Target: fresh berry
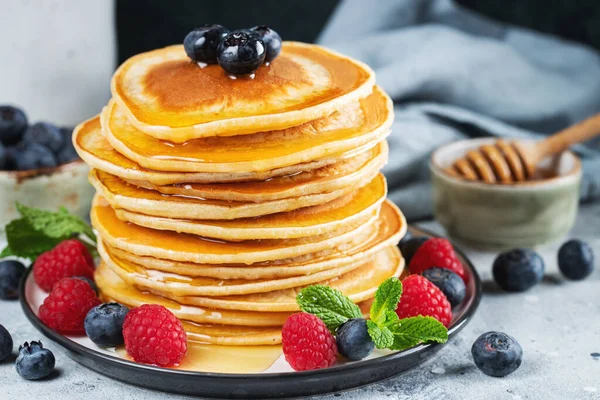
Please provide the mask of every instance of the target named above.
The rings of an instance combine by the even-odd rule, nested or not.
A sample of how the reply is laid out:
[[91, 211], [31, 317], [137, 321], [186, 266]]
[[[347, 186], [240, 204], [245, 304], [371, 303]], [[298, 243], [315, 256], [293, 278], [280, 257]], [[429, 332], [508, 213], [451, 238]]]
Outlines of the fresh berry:
[[124, 344], [123, 331], [123, 326], [127, 313], [130, 312], [128, 308], [118, 303], [105, 303], [91, 309], [86, 316], [84, 323], [85, 331], [90, 340], [99, 346], [104, 347], [115, 347]]
[[49, 149], [54, 152], [58, 152], [63, 146], [64, 140], [59, 128], [49, 123], [43, 122], [39, 122], [30, 126], [25, 132], [23, 139], [26, 143], [30, 144], [34, 143], [39, 144]]
[[480, 336], [474, 343], [471, 349], [471, 352], [475, 363], [480, 370], [488, 375], [496, 377], [503, 377], [512, 373], [518, 369], [521, 364], [523, 354], [522, 349], [518, 342], [512, 337], [504, 333], [498, 332], [487, 332]]
[[452, 307], [455, 307], [461, 303], [465, 297], [466, 293], [466, 287], [464, 281], [455, 273], [449, 269], [434, 267], [424, 271], [422, 275], [440, 289], [444, 294], [450, 303]]
[[265, 60], [266, 51], [265, 46], [259, 35], [248, 30], [237, 30], [227, 34], [220, 43], [218, 47], [217, 60], [220, 66], [228, 73], [234, 75], [244, 75], [254, 73]]
[[13, 340], [9, 332], [0, 324], [0, 362], [5, 361], [12, 352], [13, 346]]
[[81, 253], [84, 257], [87, 263], [91, 268], [95, 268], [95, 263], [93, 257], [90, 252], [88, 248], [84, 243], [78, 240], [74, 239], [70, 239], [64, 241], [59, 244], [56, 248], [67, 253], [74, 254]]
[[403, 287], [403, 292], [396, 310], [397, 314], [401, 319], [420, 315], [425, 316], [430, 316], [441, 322], [444, 326], [448, 327], [452, 320], [452, 316], [451, 305], [442, 291], [432, 283], [422, 276], [418, 275], [410, 275], [402, 281]]
[[71, 239], [62, 242], [53, 249], [40, 255], [35, 261], [33, 268], [34, 277], [37, 284], [44, 290], [48, 292], [51, 290], [55, 283], [64, 278], [78, 276], [93, 279], [93, 259], [86, 247], [79, 241], [75, 239]]
[[7, 171], [13, 171], [18, 170], [17, 165], [17, 159], [19, 155], [19, 153], [18, 146], [10, 146], [5, 148], [5, 158], [4, 162], [3, 169]]
[[88, 283], [76, 278], [64, 278], [55, 284], [51, 292], [39, 309], [39, 317], [49, 328], [62, 333], [71, 334], [84, 333], [84, 321], [87, 314], [91, 309], [101, 303], [93, 290]]
[[7, 151], [4, 146], [0, 142], [0, 170], [7, 170], [9, 162], [8, 161], [8, 156]]
[[53, 354], [50, 350], [44, 348], [41, 342], [37, 341], [33, 341], [30, 343], [25, 342], [22, 346], [19, 347], [19, 355], [16, 361], [16, 369], [18, 374], [25, 379], [30, 380], [38, 380], [46, 377], [51, 374], [55, 366], [55, 358]]
[[262, 25], [251, 28], [250, 30], [258, 34], [262, 40], [266, 48], [265, 62], [272, 62], [279, 54], [281, 50], [282, 46], [282, 40], [279, 34], [275, 31], [265, 25]]
[[14, 148], [16, 150], [12, 156], [15, 167], [13, 168], [21, 171], [32, 170], [43, 168], [52, 168], [57, 166], [57, 161], [53, 152], [43, 145], [35, 143], [22, 142]]
[[427, 241], [429, 238], [424, 236], [420, 236], [414, 237], [406, 237], [402, 239], [398, 246], [407, 265], [409, 265], [415, 253], [423, 243]]
[[83, 281], [88, 283], [92, 288], [97, 295], [99, 294], [99, 290], [95, 282], [91, 279], [87, 277], [79, 276], [73, 276], [73, 278], [83, 280]]
[[581, 280], [590, 275], [594, 268], [594, 255], [590, 246], [586, 243], [577, 239], [572, 239], [563, 244], [560, 248], [558, 254], [558, 265], [561, 272], [567, 279], [574, 280]]
[[282, 338], [283, 350], [286, 360], [294, 370], [299, 371], [312, 370], [330, 367], [335, 364], [336, 360], [337, 349], [336, 340], [328, 330], [325, 324], [317, 317], [311, 314], [305, 313], [297, 313], [288, 317], [282, 329]]
[[11, 146], [17, 144], [21, 139], [28, 123], [27, 118], [23, 111], [13, 106], [4, 105], [0, 107], [0, 142], [6, 146]]
[[14, 260], [5, 260], [0, 262], [0, 299], [6, 300], [18, 298], [18, 290], [20, 281], [25, 271], [24, 265], [18, 261]]
[[466, 284], [467, 279], [463, 265], [457, 257], [455, 253], [452, 245], [447, 239], [439, 238], [430, 238], [423, 243], [417, 250], [410, 261], [409, 269], [412, 274], [419, 274], [428, 269], [434, 267], [447, 268], [459, 275]]
[[514, 249], [500, 254], [493, 263], [493, 275], [496, 282], [502, 289], [512, 292], [520, 292], [525, 291], [536, 285], [542, 280], [544, 273], [544, 263], [541, 257], [534, 251], [527, 249]]
[[361, 360], [371, 354], [374, 349], [374, 343], [369, 334], [366, 322], [367, 321], [361, 318], [356, 318], [347, 321], [337, 329], [336, 336], [336, 344], [340, 354], [353, 361]]
[[134, 309], [127, 314], [123, 327], [123, 332], [125, 347], [129, 355], [138, 362], [166, 367], [176, 365], [182, 360], [187, 350], [186, 334], [181, 323], [171, 312], [161, 305], [151, 304], [146, 304]]
[[222, 39], [229, 31], [228, 29], [218, 24], [213, 25], [205, 25], [195, 29], [187, 34], [184, 40], [184, 49], [189, 58], [196, 62], [200, 62], [208, 64], [217, 64], [217, 49]]
[[79, 157], [76, 151], [72, 141], [72, 135], [73, 129], [64, 127], [59, 129], [63, 138], [63, 145], [61, 149], [56, 153], [57, 162], [62, 165], [73, 161], [79, 159]]

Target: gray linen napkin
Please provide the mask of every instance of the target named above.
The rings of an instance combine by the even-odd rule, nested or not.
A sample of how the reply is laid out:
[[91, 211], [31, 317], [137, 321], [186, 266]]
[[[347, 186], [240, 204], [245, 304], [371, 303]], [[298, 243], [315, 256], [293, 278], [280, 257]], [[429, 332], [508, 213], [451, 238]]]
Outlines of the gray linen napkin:
[[[432, 150], [443, 143], [475, 136], [539, 137], [556, 131], [600, 111], [600, 55], [591, 48], [551, 36], [496, 22], [460, 7], [449, 0], [344, 0], [338, 7], [319, 38], [320, 43], [368, 63], [376, 72], [378, 82], [394, 100], [396, 117], [390, 140], [390, 161], [384, 170], [390, 184], [390, 198], [400, 205], [409, 219], [425, 218], [431, 215], [432, 207], [427, 168], [428, 157]], [[583, 158], [584, 178], [581, 194], [582, 201], [600, 199], [600, 139], [575, 148]]]

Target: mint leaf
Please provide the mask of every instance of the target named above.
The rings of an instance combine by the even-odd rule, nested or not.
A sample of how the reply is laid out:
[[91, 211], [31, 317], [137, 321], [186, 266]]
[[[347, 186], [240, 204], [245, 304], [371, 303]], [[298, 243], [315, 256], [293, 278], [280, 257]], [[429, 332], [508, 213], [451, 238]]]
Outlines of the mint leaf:
[[6, 246], [0, 253], [0, 258], [15, 256], [10, 248], [11, 247]]
[[445, 326], [434, 318], [427, 316], [417, 316], [400, 320], [395, 324], [388, 327], [393, 335], [393, 343], [389, 348], [392, 350], [403, 350], [417, 345], [421, 343], [431, 342], [444, 343], [448, 340], [448, 332]]
[[25, 258], [33, 261], [38, 255], [55, 247], [61, 240], [55, 238], [51, 238], [33, 228], [26, 219], [22, 218], [10, 222], [5, 228], [8, 245], [2, 252], [2, 257], [10, 255]]
[[47, 236], [54, 238], [68, 238], [78, 234], [83, 234], [95, 242], [96, 238], [92, 228], [84, 221], [80, 218], [71, 214], [62, 206], [57, 213], [25, 206], [17, 202], [16, 206], [23, 218], [26, 219], [35, 230], [43, 232]]
[[391, 310], [387, 310], [385, 316], [385, 323], [382, 325], [389, 326], [394, 325], [398, 323], [400, 320], [396, 312]]
[[322, 320], [330, 331], [335, 332], [336, 329], [345, 322], [350, 319], [363, 317], [361, 312], [358, 306], [340, 292], [330, 287], [322, 285], [314, 285], [304, 288], [297, 296], [297, 303], [302, 311], [315, 315]]
[[371, 320], [367, 320], [366, 323], [367, 323], [368, 333], [374, 343], [376, 348], [381, 349], [388, 348], [393, 345], [394, 341], [394, 337], [391, 331], [386, 327], [381, 327], [376, 324]]
[[69, 213], [64, 207], [57, 212], [52, 212], [25, 206], [17, 202], [16, 206], [22, 217], [9, 223], [5, 228], [8, 245], [2, 252], [2, 257], [10, 255], [33, 260], [42, 253], [52, 249], [59, 243], [75, 236], [82, 236], [86, 238], [85, 244], [90, 245], [96, 241], [96, 237], [91, 227], [80, 218]]
[[389, 311], [395, 311], [396, 309], [402, 293], [402, 284], [398, 278], [392, 277], [382, 283], [377, 290], [374, 300], [370, 310], [370, 319], [377, 325], [385, 324], [388, 312]]

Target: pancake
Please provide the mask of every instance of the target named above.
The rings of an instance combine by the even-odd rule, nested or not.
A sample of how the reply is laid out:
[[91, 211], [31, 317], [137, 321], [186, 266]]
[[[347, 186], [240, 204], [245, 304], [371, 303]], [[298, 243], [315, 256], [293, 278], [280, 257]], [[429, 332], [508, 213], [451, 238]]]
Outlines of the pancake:
[[123, 209], [115, 209], [115, 213], [119, 219], [152, 229], [165, 230], [187, 233], [230, 241], [235, 241], [257, 239], [282, 239], [315, 236], [348, 225], [363, 222], [371, 218], [384, 200], [386, 193], [385, 180], [377, 179], [370, 184], [330, 202], [315, 206], [302, 208], [285, 213], [277, 213], [259, 217], [229, 220], [199, 220], [167, 218], [136, 213]]
[[[189, 219], [222, 220], [227, 220], [254, 217], [284, 212], [325, 203], [343, 196], [360, 187], [348, 187], [327, 193], [308, 195], [294, 198], [275, 200], [261, 203], [245, 202], [232, 202], [228, 201], [165, 195], [155, 191], [141, 188], [129, 184], [117, 177], [98, 170], [91, 170], [89, 178], [96, 191], [100, 194], [115, 208], [122, 208], [133, 212], [161, 217]], [[355, 185], [377, 185], [377, 183], [359, 182]], [[372, 181], [384, 181], [384, 177], [380, 174]]]
[[172, 46], [137, 55], [124, 62], [115, 73], [111, 82], [111, 89], [113, 96], [126, 112], [128, 118], [140, 130], [151, 136], [176, 143], [181, 143], [195, 138], [256, 133], [259, 126], [262, 130], [284, 129], [329, 115], [371, 92], [374, 82], [374, 73], [369, 67], [362, 63], [319, 46], [294, 42], [284, 42], [281, 53], [277, 59], [269, 65], [260, 66], [252, 78], [231, 79], [217, 64], [201, 68], [188, 59], [181, 45]]
[[[396, 246], [389, 246], [376, 254], [375, 258], [367, 262], [361, 266], [341, 276], [319, 283], [329, 286], [340, 291], [356, 303], [371, 299], [380, 284], [391, 276], [399, 277], [404, 269], [404, 260]], [[175, 296], [170, 292], [151, 290], [157, 295], [169, 298], [180, 304], [198, 307], [204, 307], [221, 310], [277, 312], [295, 312], [300, 311], [296, 302], [296, 297], [301, 288], [288, 289], [263, 293], [214, 297], [204, 296], [187, 296], [183, 297]]]
[[346, 246], [343, 250], [328, 251], [323, 254], [316, 253], [291, 259], [272, 262], [257, 263], [250, 265], [218, 265], [187, 263], [136, 255], [104, 244], [112, 254], [121, 259], [144, 266], [150, 269], [194, 277], [208, 277], [224, 279], [273, 279], [308, 275], [350, 264], [360, 263], [370, 260], [382, 249], [398, 242], [405, 233], [406, 229], [406, 222], [400, 213], [400, 226], [388, 223], [399, 219], [393, 215], [398, 212], [397, 208], [390, 203], [386, 201], [381, 212], [387, 223], [379, 226], [379, 231], [369, 241], [361, 241], [352, 246]]
[[389, 135], [394, 116], [392, 100], [379, 88], [375, 87], [372, 94], [326, 117], [280, 131], [266, 131], [249, 135], [222, 137], [213, 137], [188, 141], [182, 144], [176, 144], [151, 137], [136, 129], [127, 117], [123, 108], [119, 108], [114, 101], [109, 102], [101, 114], [101, 125], [106, 138], [116, 150], [145, 168], [164, 171], [187, 172], [214, 172], [218, 173], [261, 172], [320, 159], [332, 153], [346, 152], [358, 147], [379, 142]]
[[[164, 306], [175, 314], [178, 318], [200, 323], [251, 326], [282, 326], [290, 313], [299, 311], [296, 301], [296, 297], [301, 288], [287, 289], [273, 292], [234, 296], [216, 297], [178, 297], [166, 292], [155, 291], [151, 292], [142, 290], [125, 282], [102, 262], [95, 271], [94, 278], [103, 295], [129, 307], [135, 307], [145, 304], [159, 304]], [[396, 247], [392, 246], [380, 252], [375, 259], [340, 277], [320, 283], [341, 291], [356, 303], [366, 301], [372, 298], [379, 285], [389, 277], [402, 275], [404, 261]], [[213, 304], [213, 307], [207, 307], [200, 304]]]
[[201, 277], [192, 277], [148, 269], [144, 266], [116, 257], [104, 248], [102, 242], [98, 242], [98, 250], [102, 259], [107, 266], [127, 283], [144, 290], [155, 290], [159, 292], [168, 293], [173, 296], [219, 296], [240, 295], [254, 293], [263, 293], [292, 288], [308, 286], [323, 281], [335, 278], [351, 271], [361, 266], [360, 262], [347, 264], [337, 268], [329, 269], [307, 275], [282, 278], [266, 278], [251, 280], [247, 278], [241, 279], [232, 279]]
[[73, 135], [73, 143], [80, 157], [93, 168], [118, 176], [124, 179], [147, 181], [157, 185], [165, 185], [194, 183], [263, 181], [278, 176], [291, 175], [323, 167], [356, 155], [369, 149], [371, 144], [366, 145], [348, 152], [328, 155], [328, 158], [262, 172], [226, 173], [183, 173], [158, 171], [144, 168], [117, 152], [106, 139], [102, 132], [99, 117], [95, 117], [82, 123], [75, 128]]
[[321, 168], [290, 175], [276, 177], [259, 182], [217, 183], [208, 184], [196, 183], [188, 183], [175, 185], [161, 186], [145, 181], [124, 180], [133, 185], [165, 194], [187, 197], [195, 197], [231, 201], [262, 202], [331, 192], [348, 187], [356, 187], [361, 182], [369, 182], [374, 178], [387, 162], [388, 152], [387, 142], [383, 141], [375, 147], [353, 157], [325, 166]]
[[214, 325], [200, 324], [183, 320], [182, 324], [187, 335], [188, 341], [201, 342], [220, 345], [232, 346], [239, 345], [250, 346], [271, 345], [281, 343], [281, 327], [255, 327], [227, 325]]
[[212, 359], [220, 354], [233, 359], [236, 346], [260, 346], [275, 359], [281, 355], [281, 327], [289, 316], [300, 310], [295, 299], [302, 288], [316, 284], [328, 285], [351, 298], [367, 316], [377, 288], [386, 278], [402, 276], [405, 262], [396, 244], [406, 232], [406, 221], [398, 208], [386, 200], [387, 185], [380, 171], [389, 158], [387, 142], [394, 116], [393, 103], [387, 94], [375, 84], [373, 71], [362, 63], [316, 45], [284, 42], [281, 54], [274, 62], [263, 64], [250, 76], [230, 76], [219, 66], [190, 62], [181, 44], [133, 56], [118, 68], [111, 82], [112, 98], [99, 115], [76, 126], [72, 141], [80, 157], [92, 167], [88, 178], [97, 191], [89, 217], [97, 233], [100, 264], [93, 274], [103, 301], [117, 301], [131, 308], [146, 304], [161, 304], [183, 322], [193, 354]]
[[271, 313], [259, 312], [216, 310], [192, 306], [186, 306], [155, 294], [141, 291], [125, 282], [102, 262], [95, 270], [94, 278], [103, 295], [131, 308], [140, 306], [144, 304], [160, 304], [167, 308], [177, 317], [181, 319], [199, 323], [251, 326], [277, 326], [281, 327], [290, 313], [286, 312], [275, 312]]
[[96, 198], [92, 206], [91, 215], [92, 224], [103, 240], [111, 246], [141, 256], [148, 256], [175, 261], [190, 262], [204, 264], [251, 264], [259, 262], [291, 258], [321, 251], [327, 249], [331, 251], [337, 247], [341, 249], [349, 248], [353, 242], [364, 241], [377, 234], [379, 224], [390, 224], [402, 227], [401, 216], [392, 214], [395, 219], [390, 221], [381, 215], [374, 225], [367, 224], [348, 231], [336, 231], [308, 238], [260, 240], [237, 242], [227, 242], [181, 233], [155, 230], [124, 222], [118, 219], [113, 209], [101, 198]]

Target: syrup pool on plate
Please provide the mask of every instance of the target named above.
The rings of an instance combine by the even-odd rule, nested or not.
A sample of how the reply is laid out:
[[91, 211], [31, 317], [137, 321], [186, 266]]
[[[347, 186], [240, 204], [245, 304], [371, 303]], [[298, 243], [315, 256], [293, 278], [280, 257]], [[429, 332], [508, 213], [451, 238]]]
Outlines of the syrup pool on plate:
[[[186, 354], [181, 363], [172, 369], [200, 372], [223, 373], [259, 373], [267, 371], [283, 353], [281, 345], [261, 346], [222, 346], [188, 341], [188, 349]], [[123, 347], [116, 348], [116, 354], [122, 358], [132, 360]]]

